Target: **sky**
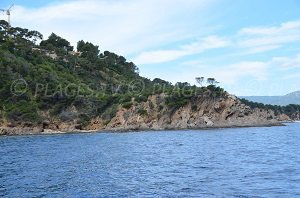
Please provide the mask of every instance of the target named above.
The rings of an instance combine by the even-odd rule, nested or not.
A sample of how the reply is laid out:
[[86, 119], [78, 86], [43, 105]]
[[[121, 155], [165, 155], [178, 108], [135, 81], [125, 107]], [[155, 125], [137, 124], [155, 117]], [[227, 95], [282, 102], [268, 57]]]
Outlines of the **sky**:
[[[12, 26], [18, 26], [40, 31], [46, 38], [53, 32], [70, 41], [75, 47], [78, 40], [84, 40], [99, 45], [101, 52], [108, 50], [124, 56], [129, 61], [133, 61], [140, 69], [140, 75], [152, 79], [157, 77], [175, 83], [180, 81], [195, 84], [195, 77], [212, 77], [219, 81], [221, 86], [231, 93], [240, 96], [262, 95], [266, 96], [281, 95], [300, 90], [300, 0], [181, 0], [62, 0], [58, 1], [42, 0], [0, 0], [0, 8], [6, 8], [14, 2], [11, 18]], [[0, 12], [0, 19], [6, 19], [6, 15]]]

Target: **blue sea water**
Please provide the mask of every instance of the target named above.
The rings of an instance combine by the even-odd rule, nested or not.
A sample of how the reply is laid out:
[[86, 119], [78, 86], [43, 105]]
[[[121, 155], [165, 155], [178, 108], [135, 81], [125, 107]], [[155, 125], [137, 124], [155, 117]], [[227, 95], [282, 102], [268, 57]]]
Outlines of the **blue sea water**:
[[300, 197], [300, 123], [294, 123], [284, 127], [220, 129], [207, 130], [143, 132], [74, 134], [55, 135], [0, 137], [0, 197], [290, 197]]

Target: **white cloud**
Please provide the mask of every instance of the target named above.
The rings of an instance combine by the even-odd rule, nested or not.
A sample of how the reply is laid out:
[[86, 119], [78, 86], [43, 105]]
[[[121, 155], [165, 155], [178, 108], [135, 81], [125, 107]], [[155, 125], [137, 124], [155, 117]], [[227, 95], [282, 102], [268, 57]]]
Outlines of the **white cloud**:
[[[209, 6], [214, 5], [215, 0], [166, 0], [162, 1], [156, 0], [149, 1], [145, 0], [125, 0], [121, 1], [97, 0], [75, 0], [71, 1], [60, 1], [38, 8], [29, 8], [16, 5], [12, 13], [12, 24], [40, 31], [47, 37], [52, 31], [67, 39], [75, 46], [78, 40], [87, 40], [96, 44], [103, 50], [109, 50], [127, 56], [131, 56], [135, 55], [134, 61], [138, 64], [147, 64], [173, 61], [188, 55], [198, 54], [206, 50], [211, 49], [228, 46], [235, 46], [240, 55], [260, 53], [280, 48], [286, 44], [300, 41], [300, 20], [283, 23], [279, 25], [266, 27], [251, 27], [243, 28], [234, 35], [223, 38], [216, 36], [206, 36], [212, 33], [210, 28], [205, 23], [209, 20], [207, 16], [202, 21], [197, 18], [197, 23], [195, 23], [195, 16], [199, 16], [199, 12], [206, 10]], [[168, 46], [175, 43], [190, 40], [196, 38], [203, 38], [189, 45], [183, 45], [167, 50], [162, 50], [162, 46]]]
[[228, 46], [231, 43], [227, 40], [216, 36], [209, 36], [192, 43], [188, 45], [183, 45], [178, 48], [179, 49], [173, 50], [161, 50], [144, 52], [140, 54], [135, 58], [134, 57], [134, 62], [137, 64], [142, 64], [140, 65], [148, 64], [161, 63], [168, 62], [176, 60], [185, 56], [191, 55], [198, 54], [206, 50], [220, 48]]
[[[266, 62], [252, 61], [243, 61], [245, 62], [240, 62], [219, 67], [216, 66], [212, 67], [213, 66], [207, 67], [201, 67], [201, 75], [210, 77], [211, 76], [215, 78], [219, 81], [225, 84], [234, 84], [240, 80], [246, 77], [248, 77], [252, 78], [256, 80], [266, 80], [267, 78], [267, 70], [269, 66], [270, 65]], [[193, 71], [193, 75], [197, 74], [195, 73], [197, 72]]]
[[255, 54], [281, 48], [283, 45], [295, 42], [300, 40], [300, 20], [298, 21], [292, 21], [280, 24], [279, 26], [263, 27], [259, 27], [243, 28], [230, 38], [223, 38], [216, 36], [212, 36], [206, 37], [188, 45], [179, 46], [179, 47], [167, 50], [163, 50], [147, 51], [141, 52], [138, 56], [134, 58], [134, 62], [139, 65], [162, 63], [173, 61], [181, 58], [185, 56], [197, 54], [209, 49], [222, 48], [222, 47], [235, 46], [235, 49], [238, 50], [238, 54], [241, 55]]
[[220, 71], [216, 71], [219, 78], [222, 78], [223, 82], [226, 83], [232, 84], [245, 77], [252, 77], [257, 80], [266, 80], [267, 78], [267, 69], [269, 65], [265, 62], [254, 61], [251, 61], [247, 62], [242, 62], [236, 63], [228, 66], [224, 66], [226, 67]]
[[207, 78], [210, 77], [216, 78], [217, 80], [221, 82], [221, 86], [232, 86], [239, 85], [236, 83], [243, 79], [250, 79], [256, 82], [265, 82], [268, 78], [268, 70], [271, 66], [269, 62], [257, 61], [249, 61], [239, 62], [231, 64], [217, 65], [212, 65], [198, 64], [196, 61], [194, 66], [192, 62], [188, 61], [183, 63], [183, 65], [189, 65], [189, 67], [175, 67], [166, 72], [162, 73], [158, 71], [151, 76], [149, 76], [153, 78], [158, 77], [169, 81], [175, 83], [179, 81], [184, 82], [188, 82], [192, 84], [196, 84], [195, 77], [199, 76], [203, 76]]
[[[265, 81], [274, 70], [297, 70], [300, 66], [300, 54], [294, 57], [281, 57], [281, 55], [266, 60], [270, 55], [264, 56], [263, 52], [284, 48], [290, 44], [294, 44], [294, 49], [297, 49], [300, 39], [300, 20], [288, 22], [276, 25], [244, 28], [226, 37], [218, 36], [206, 23], [210, 21], [210, 16], [203, 12], [210, 6], [214, 4], [215, 0], [150, 0], [100, 0], [73, 0], [53, 3], [41, 8], [28, 8], [16, 5], [12, 13], [12, 24], [19, 26], [38, 30], [46, 36], [53, 32], [71, 41], [74, 46], [79, 39], [87, 40], [100, 46], [100, 50], [109, 50], [127, 56], [136, 55], [133, 61], [139, 65], [147, 64], [166, 63], [177, 60], [185, 57], [202, 53], [208, 50], [217, 49], [226, 47], [227, 53], [219, 53], [215, 56], [206, 56], [200, 60], [189, 60], [184, 63], [176, 62], [174, 67], [166, 64], [168, 73], [160, 70], [161, 65], [155, 65], [157, 69], [146, 74], [147, 77], [161, 77], [173, 82], [182, 81], [194, 82], [194, 78], [199, 73], [204, 76], [212, 76], [223, 83], [232, 85], [240, 80], [248, 77], [258, 81]], [[255, 55], [246, 61], [242, 55], [261, 54], [264, 61], [256, 61]], [[195, 42], [186, 43], [196, 38]], [[299, 76], [297, 72], [292, 76]]]
[[282, 46], [278, 45], [263, 45], [261, 46], [257, 46], [247, 49], [241, 53], [240, 54], [240, 55], [244, 55], [255, 54], [264, 52], [280, 48]]
[[253, 54], [268, 51], [279, 48], [286, 44], [300, 41], [300, 20], [298, 21], [292, 21], [280, 24], [279, 26], [263, 27], [258, 27], [244, 28], [239, 31], [237, 35], [237, 48], [245, 48], [246, 50], [245, 54]]
[[133, 63], [134, 62], [139, 65], [150, 64], [158, 63], [162, 63], [172, 61], [182, 57], [186, 55], [188, 55], [185, 51], [179, 50], [157, 50], [159, 51], [155, 51], [143, 52], [139, 55], [133, 59]]
[[286, 73], [282, 73], [282, 69], [287, 70], [296, 69], [294, 68], [300, 67], [300, 54], [289, 57], [274, 57], [266, 61], [244, 61], [231, 64], [219, 65], [205, 65], [205, 63], [201, 63], [201, 67], [198, 61], [188, 61], [182, 64], [190, 67], [182, 71], [181, 76], [187, 81], [193, 83], [195, 76], [200, 75], [198, 72], [201, 72], [201, 76], [213, 77], [224, 84], [228, 85], [232, 85], [236, 84], [240, 80], [249, 77], [256, 81], [264, 81], [268, 80], [268, 77], [272, 75], [272, 72], [278, 72], [282, 75], [276, 79], [286, 79], [298, 77], [300, 73], [298, 72], [291, 74], [290, 72]]
[[284, 23], [283, 23], [278, 26], [274, 27], [252, 27], [244, 28], [239, 31], [239, 34], [244, 35], [262, 35], [269, 36], [276, 35], [280, 34], [285, 33], [288, 31], [295, 31], [299, 30], [300, 26], [300, 20], [296, 21], [291, 21]]
[[[16, 5], [12, 15], [12, 24], [38, 30], [47, 37], [52, 31], [67, 39], [74, 45], [81, 39], [87, 40], [99, 45], [101, 49], [110, 50], [124, 55], [128, 55], [152, 48], [162, 44], [166, 44], [188, 38], [197, 34], [190, 26], [186, 19], [197, 13], [211, 4], [212, 0], [188, 0], [184, 1], [176, 0], [166, 0], [162, 1], [156, 0], [149, 1], [145, 0], [134, 0], [114, 1], [104, 0], [100, 1], [94, 0], [74, 0], [76, 1], [59, 2], [39, 8], [28, 8]], [[199, 22], [199, 26], [204, 23]]]
[[283, 69], [290, 69], [298, 67], [300, 67], [300, 53], [298, 54], [294, 57], [274, 57], [271, 62], [274, 65], [276, 65]]

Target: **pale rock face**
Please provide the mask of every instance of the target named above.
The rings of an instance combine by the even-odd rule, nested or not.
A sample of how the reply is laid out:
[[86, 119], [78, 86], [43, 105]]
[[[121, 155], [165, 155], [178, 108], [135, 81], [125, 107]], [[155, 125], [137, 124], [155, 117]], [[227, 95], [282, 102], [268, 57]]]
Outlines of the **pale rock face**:
[[288, 118], [290, 117], [284, 114], [282, 114], [278, 116], [279, 121], [289, 121], [292, 119]]
[[[34, 133], [42, 132], [47, 133], [50, 131], [67, 131], [65, 132], [84, 130], [96, 130], [94, 131], [109, 130], [113, 131], [117, 130], [121, 131], [128, 130], [152, 130], [175, 129], [193, 129], [219, 127], [231, 127], [254, 126], [274, 125], [279, 123], [277, 121], [289, 120], [289, 116], [283, 115], [275, 116], [273, 111], [269, 111], [260, 109], [253, 109], [243, 104], [234, 96], [227, 94], [220, 98], [215, 98], [204, 96], [195, 98], [183, 107], [176, 109], [169, 108], [165, 103], [165, 99], [166, 95], [162, 94], [158, 95], [153, 95], [149, 97], [147, 102], [135, 103], [131, 108], [127, 109], [119, 107], [115, 117], [110, 120], [103, 120], [100, 116], [93, 118], [87, 126], [82, 126], [78, 117], [64, 122], [58, 118], [55, 119], [50, 117], [49, 113], [44, 112], [45, 121], [43, 123], [43, 127], [34, 129]], [[24, 133], [16, 128], [8, 127], [3, 126], [0, 130], [0, 134], [15, 134]], [[76, 115], [80, 112], [74, 107], [66, 110], [62, 116], [66, 119], [70, 116]], [[138, 113], [140, 108], [147, 111], [147, 115], [141, 115]], [[25, 130], [28, 134], [31, 130]], [[22, 131], [26, 127], [24, 124]]]
[[205, 122], [207, 126], [212, 126], [215, 124], [206, 116], [203, 117]]
[[[246, 126], [252, 126], [267, 125], [278, 122], [277, 118], [272, 111], [268, 111], [257, 109], [252, 110], [247, 106], [241, 103], [235, 96], [227, 94], [225, 97], [220, 98], [198, 97], [196, 101], [193, 101], [193, 104], [189, 103], [173, 112], [164, 104], [165, 95], [150, 96], [147, 102], [137, 104], [129, 109], [120, 108], [115, 118], [112, 119], [107, 126], [103, 127], [103, 129], [113, 130], [116, 129], [132, 129], [130, 130], [139, 129], [180, 129], [195, 128], [223, 127]], [[147, 110], [148, 115], [144, 116], [138, 115], [138, 109], [140, 108]], [[191, 107], [193, 105], [197, 105], [197, 111], [193, 111]]]
[[32, 134], [40, 134], [42, 130], [41, 128], [35, 127], [34, 128], [30, 127], [22, 127], [24, 128], [16, 127], [0, 127], [0, 135], [15, 135]]

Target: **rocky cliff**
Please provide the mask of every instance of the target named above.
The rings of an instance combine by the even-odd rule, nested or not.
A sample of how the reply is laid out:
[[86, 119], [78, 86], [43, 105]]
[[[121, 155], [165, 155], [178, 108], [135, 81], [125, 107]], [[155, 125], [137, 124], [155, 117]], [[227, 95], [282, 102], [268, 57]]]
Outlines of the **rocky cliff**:
[[[268, 108], [253, 108], [241, 103], [240, 100], [224, 91], [221, 87], [216, 86], [217, 82], [214, 78], [207, 78], [207, 86], [198, 87], [185, 82], [178, 82], [174, 84], [158, 78], [151, 80], [147, 78], [140, 76], [138, 67], [132, 62], [127, 61], [124, 57], [108, 51], [100, 51], [98, 46], [85, 41], [79, 41], [76, 52], [67, 40], [53, 33], [45, 41], [39, 32], [17, 27], [9, 27], [8, 23], [0, 20], [0, 85], [0, 135], [50, 133], [92, 130], [98, 131], [103, 130], [132, 130], [189, 129], [221, 127], [275, 125], [279, 119], [284, 120], [284, 116], [277, 116]], [[287, 112], [296, 112], [297, 107], [286, 108]], [[42, 42], [37, 45], [33, 40]]]
[[[206, 128], [229, 127], [233, 127], [277, 125], [279, 122], [279, 117], [274, 115], [274, 112], [269, 110], [253, 109], [243, 104], [234, 96], [226, 93], [225, 96], [217, 98], [198, 96], [192, 99], [189, 103], [182, 107], [176, 109], [168, 107], [165, 103], [166, 95], [164, 94], [150, 96], [146, 102], [136, 103], [127, 109], [120, 106], [119, 107], [115, 116], [111, 120], [107, 121], [99, 117], [93, 118], [85, 127], [75, 119], [67, 122], [50, 119], [44, 122], [42, 130], [48, 132], [49, 130], [58, 131], [68, 131], [91, 130], [99, 131], [100, 130], [122, 131], [129, 130], [152, 130], [175, 129], [193, 129]], [[77, 111], [72, 107], [68, 113], [71, 114]]]
[[[253, 109], [241, 103], [239, 99], [232, 95], [226, 93], [224, 96], [216, 98], [212, 97], [196, 96], [189, 102], [185, 105], [179, 108], [172, 108], [166, 105], [166, 95], [162, 94], [149, 96], [147, 102], [135, 103], [128, 109], [119, 106], [116, 115], [109, 121], [99, 117], [95, 117], [84, 126], [82, 124], [76, 116], [72, 120], [64, 121], [57, 119], [51, 118], [50, 115], [45, 114], [47, 118], [41, 126], [32, 127], [23, 125], [21, 126], [6, 126], [1, 128], [0, 134], [4, 135], [25, 134], [53, 133], [62, 132], [87, 131], [116, 131], [139, 130], [152, 130], [175, 129], [193, 129], [210, 128], [233, 127], [260, 126], [270, 126], [279, 125], [279, 120], [289, 119], [283, 115], [276, 116], [272, 110]], [[75, 115], [78, 110], [74, 107], [67, 110], [64, 114]]]
[[[278, 122], [277, 118], [272, 111], [265, 111], [258, 109], [252, 110], [247, 106], [243, 104], [234, 96], [227, 94], [226, 96], [219, 98], [208, 98], [198, 97], [194, 99], [186, 105], [176, 110], [168, 108], [164, 103], [165, 96], [163, 94], [149, 97], [148, 101], [128, 109], [120, 108], [116, 116], [105, 126], [95, 124], [97, 121], [89, 125], [90, 129], [95, 129], [100, 128], [112, 130], [118, 130], [127, 129], [131, 130], [148, 129], [152, 129], [156, 130], [163, 129], [195, 129], [199, 128], [222, 127], [254, 126], [271, 125]], [[140, 113], [141, 109], [148, 111], [141, 115]]]

